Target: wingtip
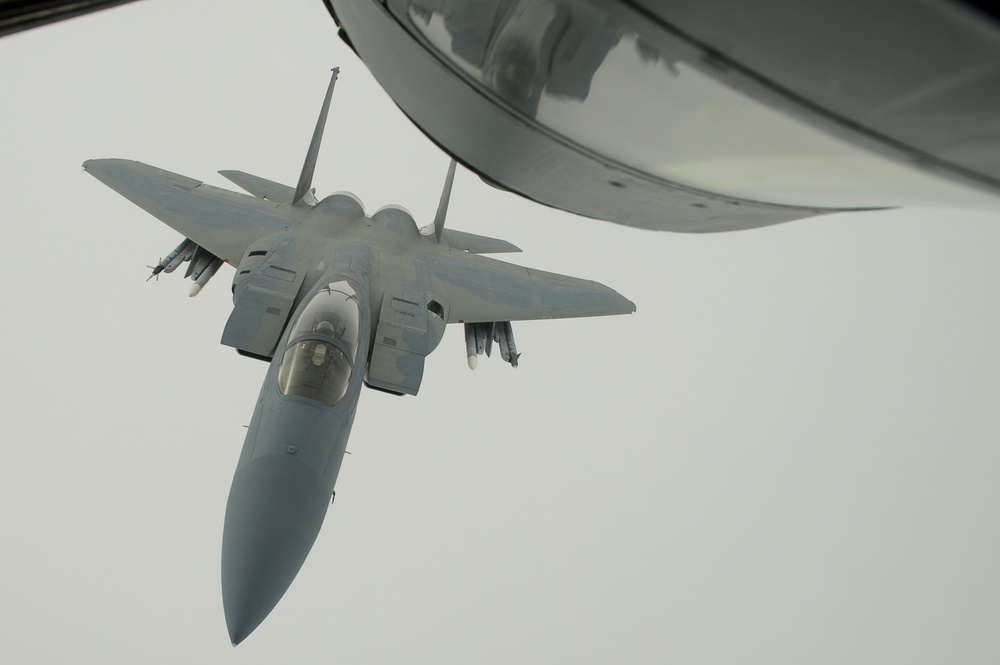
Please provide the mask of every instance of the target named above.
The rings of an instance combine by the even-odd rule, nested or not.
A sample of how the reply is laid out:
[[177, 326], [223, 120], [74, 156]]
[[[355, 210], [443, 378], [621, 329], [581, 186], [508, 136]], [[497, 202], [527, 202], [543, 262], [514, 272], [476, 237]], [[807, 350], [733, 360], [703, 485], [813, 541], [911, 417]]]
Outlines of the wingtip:
[[96, 159], [87, 159], [82, 163], [81, 168], [85, 171], [93, 173], [105, 170], [107, 167], [120, 164], [141, 164], [134, 160], [130, 160], [119, 158], [98, 158]]

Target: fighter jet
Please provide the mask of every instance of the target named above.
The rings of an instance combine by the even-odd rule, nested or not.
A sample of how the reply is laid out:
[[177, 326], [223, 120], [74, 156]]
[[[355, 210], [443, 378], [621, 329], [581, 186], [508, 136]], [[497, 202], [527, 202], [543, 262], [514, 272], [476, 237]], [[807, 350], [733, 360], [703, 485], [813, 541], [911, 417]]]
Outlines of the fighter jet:
[[339, 69], [334, 69], [298, 184], [294, 188], [239, 171], [219, 172], [253, 195], [239, 194], [132, 160], [100, 159], [84, 162], [85, 171], [185, 236], [183, 241], [154, 267], [151, 277], [173, 272], [185, 263], [195, 296], [225, 262], [237, 267], [232, 286], [234, 308], [222, 334], [222, 343], [269, 365], [238, 462], [227, 504], [222, 547], [222, 586], [224, 610], [232, 644], [239, 644], [264, 620], [291, 584], [318, 534], [334, 492], [362, 386], [402, 395], [417, 395], [426, 357], [439, 345], [447, 323], [463, 323], [470, 368], [497, 342], [502, 359], [517, 367], [519, 357], [510, 321], [634, 313], [634, 304], [603, 284], [496, 261], [481, 254], [521, 251], [509, 242], [443, 228], [456, 167], [451, 162], [435, 219], [423, 229], [400, 207], [386, 207], [369, 216], [353, 194], [337, 193], [317, 202], [311, 183]]

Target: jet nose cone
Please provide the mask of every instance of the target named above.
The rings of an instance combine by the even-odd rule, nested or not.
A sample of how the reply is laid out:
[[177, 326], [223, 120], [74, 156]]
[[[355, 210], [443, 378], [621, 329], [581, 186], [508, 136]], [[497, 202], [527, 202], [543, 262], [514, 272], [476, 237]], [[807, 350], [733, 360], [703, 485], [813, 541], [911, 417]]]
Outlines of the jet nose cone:
[[232, 644], [239, 644], [263, 621], [284, 594], [302, 565], [318, 533], [330, 502], [330, 495], [320, 477], [312, 468], [290, 455], [270, 455], [252, 461], [239, 471], [234, 479], [227, 505], [222, 548], [222, 586], [224, 610]]

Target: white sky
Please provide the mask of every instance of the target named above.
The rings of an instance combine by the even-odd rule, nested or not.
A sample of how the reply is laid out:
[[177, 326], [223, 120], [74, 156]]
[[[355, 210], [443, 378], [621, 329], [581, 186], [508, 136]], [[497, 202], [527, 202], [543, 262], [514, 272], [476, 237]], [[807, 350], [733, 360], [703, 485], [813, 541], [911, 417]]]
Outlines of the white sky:
[[338, 38], [321, 2], [160, 1], [136, 4], [0, 40], [0, 163], [3, 307], [0, 436], [0, 661], [444, 663], [994, 663], [1000, 661], [1000, 489], [999, 227], [996, 212], [902, 211], [807, 220], [756, 231], [701, 237], [643, 232], [556, 212], [496, 191], [460, 170], [448, 225], [507, 239], [525, 248], [524, 264], [603, 281], [638, 303], [634, 317], [514, 325], [523, 362], [516, 371], [494, 359], [469, 372], [460, 328], [451, 329], [427, 365], [420, 396], [401, 399], [365, 390], [333, 507], [312, 553], [289, 592], [256, 633], [235, 650], [228, 643], [221, 603], [219, 561], [225, 500], [265, 366], [218, 344], [230, 308], [228, 267], [193, 301], [179, 275], [146, 284], [147, 268], [180, 241], [177, 234], [79, 170], [85, 158], [126, 156], [227, 187], [216, 169], [235, 168], [294, 185], [332, 65], [343, 67], [315, 180], [320, 196], [344, 189], [358, 194], [369, 212], [392, 202], [406, 206], [424, 224], [433, 217], [448, 160], [407, 121]]

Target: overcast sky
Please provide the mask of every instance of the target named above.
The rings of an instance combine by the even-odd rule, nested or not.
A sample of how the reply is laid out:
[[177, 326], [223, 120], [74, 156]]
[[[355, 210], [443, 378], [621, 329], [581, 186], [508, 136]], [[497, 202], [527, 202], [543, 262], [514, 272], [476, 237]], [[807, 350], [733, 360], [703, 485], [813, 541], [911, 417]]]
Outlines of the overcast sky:
[[333, 508], [306, 564], [271, 616], [239, 648], [230, 647], [221, 604], [219, 560], [226, 497], [265, 366], [218, 344], [231, 305], [228, 266], [193, 300], [179, 274], [146, 284], [147, 269], [181, 240], [177, 234], [81, 171], [85, 158], [128, 157], [233, 189], [216, 170], [239, 169], [295, 185], [332, 65], [342, 70], [314, 183], [320, 196], [344, 189], [358, 195], [370, 213], [387, 204], [403, 204], [423, 225], [432, 219], [448, 160], [398, 110], [344, 45], [320, 2], [157, 1], [134, 4], [0, 40], [0, 164], [3, 308], [0, 437], [0, 662], [409, 663], [994, 663], [1000, 661], [1000, 426], [997, 405], [1000, 394], [1000, 227], [996, 211], [910, 210], [819, 218], [753, 231], [700, 237], [640, 231], [557, 212], [494, 190], [460, 169], [447, 222], [452, 228], [509, 239], [524, 249], [517, 262], [605, 282], [638, 304], [633, 317], [514, 324], [522, 364], [516, 371], [496, 359], [467, 370], [461, 327], [452, 327], [428, 363], [419, 396], [401, 398], [364, 390]]

